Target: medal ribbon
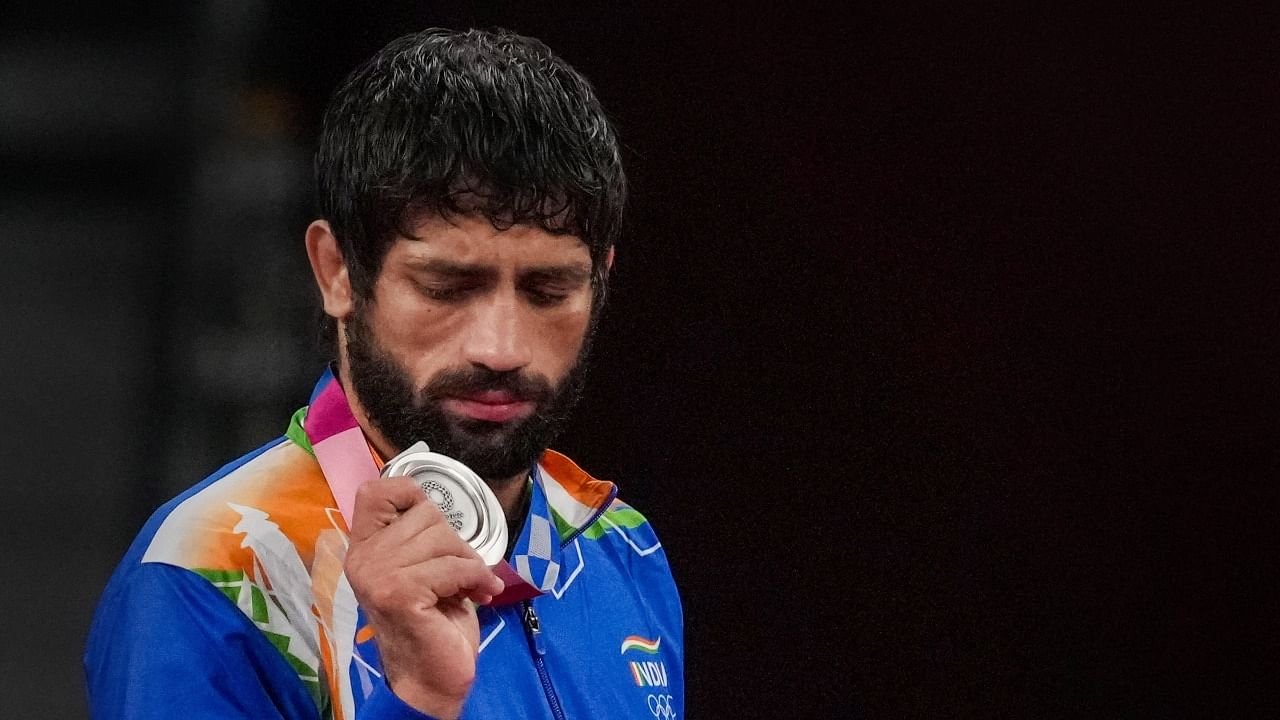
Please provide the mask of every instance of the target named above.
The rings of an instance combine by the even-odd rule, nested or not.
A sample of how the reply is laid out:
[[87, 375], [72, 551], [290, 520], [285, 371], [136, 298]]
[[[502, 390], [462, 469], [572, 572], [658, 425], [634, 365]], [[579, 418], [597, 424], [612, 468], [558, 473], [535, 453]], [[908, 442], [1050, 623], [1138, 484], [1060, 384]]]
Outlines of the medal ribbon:
[[[303, 427], [340, 511], [349, 529], [352, 525], [356, 490], [362, 483], [379, 476], [381, 467], [351, 410], [343, 389], [331, 370], [326, 370], [314, 391], [303, 422]], [[542, 594], [533, 578], [519, 572], [505, 559], [492, 569], [507, 587], [490, 604], [494, 606], [510, 604]], [[528, 563], [521, 562], [520, 567], [528, 567]]]

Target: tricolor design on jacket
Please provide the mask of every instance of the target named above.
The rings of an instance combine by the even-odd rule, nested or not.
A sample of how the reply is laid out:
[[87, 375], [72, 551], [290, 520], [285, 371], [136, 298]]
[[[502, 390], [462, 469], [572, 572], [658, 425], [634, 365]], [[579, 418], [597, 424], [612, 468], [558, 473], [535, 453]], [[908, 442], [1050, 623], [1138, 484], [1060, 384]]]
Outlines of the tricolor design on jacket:
[[[157, 511], [135, 541], [105, 590], [94, 621], [84, 662], [94, 718], [335, 718], [425, 718], [396, 698], [382, 678], [376, 643], [343, 572], [348, 527], [303, 430], [307, 407], [293, 417], [285, 436], [228, 466]], [[656, 701], [683, 717], [682, 620], [679, 601], [662, 548], [645, 518], [617, 498], [613, 484], [593, 479], [564, 456], [548, 450], [534, 469], [531, 505], [515, 549], [515, 562], [546, 563], [536, 571], [544, 594], [523, 603], [480, 610], [481, 642], [476, 679], [463, 718], [651, 718]]]

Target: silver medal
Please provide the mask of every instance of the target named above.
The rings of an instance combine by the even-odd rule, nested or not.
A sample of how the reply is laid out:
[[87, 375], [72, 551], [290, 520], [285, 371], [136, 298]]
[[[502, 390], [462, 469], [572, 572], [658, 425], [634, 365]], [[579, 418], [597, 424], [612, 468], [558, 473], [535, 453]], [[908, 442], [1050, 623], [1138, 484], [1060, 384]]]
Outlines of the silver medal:
[[443, 514], [446, 520], [489, 566], [495, 566], [503, 560], [508, 537], [506, 520], [498, 500], [487, 484], [472, 470], [453, 458], [430, 451], [425, 442], [418, 442], [395, 457], [385, 465], [381, 473], [382, 477], [405, 476], [412, 478]]

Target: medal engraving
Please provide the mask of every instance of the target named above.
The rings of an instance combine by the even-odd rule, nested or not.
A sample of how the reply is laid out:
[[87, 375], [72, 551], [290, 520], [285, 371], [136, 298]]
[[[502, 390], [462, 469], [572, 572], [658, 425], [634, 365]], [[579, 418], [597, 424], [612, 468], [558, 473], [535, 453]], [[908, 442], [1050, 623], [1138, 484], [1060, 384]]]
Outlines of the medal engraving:
[[405, 476], [413, 478], [427, 497], [439, 508], [447, 523], [492, 567], [502, 561], [507, 542], [507, 530], [505, 517], [495, 495], [481, 478], [460, 462], [442, 454], [431, 452], [425, 443], [419, 442], [388, 462], [381, 472], [382, 477]]
[[453, 529], [459, 533], [463, 532], [463, 523], [464, 513], [454, 509], [454, 501], [453, 494], [441, 484], [433, 480], [426, 480], [419, 484], [427, 496], [441, 511]]

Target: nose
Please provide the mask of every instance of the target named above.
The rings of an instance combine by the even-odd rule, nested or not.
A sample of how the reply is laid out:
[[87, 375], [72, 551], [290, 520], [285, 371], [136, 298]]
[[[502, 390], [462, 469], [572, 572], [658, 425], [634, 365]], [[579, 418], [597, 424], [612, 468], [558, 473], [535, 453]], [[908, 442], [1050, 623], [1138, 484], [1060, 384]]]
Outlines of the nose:
[[466, 360], [474, 365], [481, 365], [497, 372], [506, 372], [523, 368], [531, 362], [531, 353], [527, 324], [522, 317], [522, 309], [513, 292], [491, 294], [473, 306], [473, 313], [464, 351]]

